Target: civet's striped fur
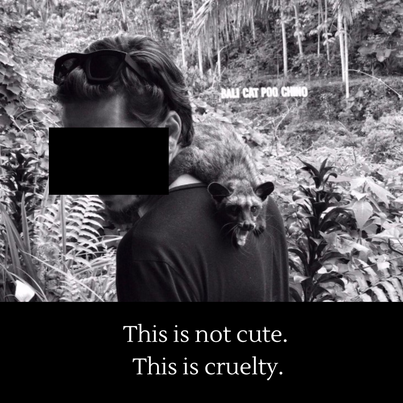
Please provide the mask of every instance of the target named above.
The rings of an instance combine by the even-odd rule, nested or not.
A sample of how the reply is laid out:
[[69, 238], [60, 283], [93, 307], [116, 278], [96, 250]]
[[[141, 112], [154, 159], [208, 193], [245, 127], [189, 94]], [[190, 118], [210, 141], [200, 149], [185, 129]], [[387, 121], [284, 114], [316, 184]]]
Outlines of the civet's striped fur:
[[200, 123], [195, 126], [195, 136], [191, 146], [184, 148], [173, 161], [170, 168], [170, 183], [182, 174], [190, 174], [208, 184], [208, 190], [216, 204], [218, 210], [224, 215], [226, 220], [233, 230], [237, 244], [242, 247], [245, 243], [248, 233], [253, 230], [257, 235], [265, 230], [264, 206], [267, 196], [275, 189], [271, 182], [262, 183], [250, 148], [239, 138], [234, 129], [223, 123], [216, 125], [204, 123]]

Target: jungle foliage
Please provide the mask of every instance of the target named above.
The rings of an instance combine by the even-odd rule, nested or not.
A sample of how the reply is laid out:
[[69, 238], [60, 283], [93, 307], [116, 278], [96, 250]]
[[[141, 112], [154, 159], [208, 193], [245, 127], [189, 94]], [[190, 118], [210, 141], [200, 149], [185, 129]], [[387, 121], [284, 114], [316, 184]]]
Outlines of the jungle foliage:
[[[228, 121], [253, 149], [262, 174], [275, 183], [274, 197], [283, 215], [289, 244], [291, 295], [295, 301], [403, 301], [403, 132], [403, 84], [401, 76], [403, 57], [402, 37], [403, 7], [398, 0], [300, 0], [238, 2], [234, 1], [166, 0], [155, 1], [99, 0], [95, 1], [61, 0], [4, 0], [0, 7], [0, 140], [0, 301], [115, 301], [115, 252], [122, 233], [105, 222], [100, 199], [89, 195], [53, 196], [48, 193], [48, 128], [60, 125], [59, 108], [53, 97], [52, 69], [55, 58], [64, 53], [82, 50], [92, 40], [122, 32], [151, 35], [161, 41], [184, 72], [190, 90], [195, 121]], [[220, 87], [261, 87], [304, 85], [310, 90], [307, 98], [220, 99]], [[342, 57], [348, 61], [351, 74], [348, 84], [349, 96], [346, 101], [346, 83], [342, 76]], [[341, 53], [339, 36], [347, 35], [347, 52]], [[283, 61], [286, 47], [288, 68]], [[341, 12], [341, 26], [336, 25]]]

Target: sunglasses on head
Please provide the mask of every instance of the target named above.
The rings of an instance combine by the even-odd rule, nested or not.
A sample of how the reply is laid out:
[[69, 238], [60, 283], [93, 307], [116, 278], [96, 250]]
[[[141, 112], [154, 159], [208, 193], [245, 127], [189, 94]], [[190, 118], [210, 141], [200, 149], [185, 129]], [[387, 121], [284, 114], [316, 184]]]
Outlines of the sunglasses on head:
[[144, 80], [149, 81], [135, 61], [125, 52], [117, 50], [110, 49], [106, 50], [101, 50], [89, 53], [69, 53], [58, 58], [55, 63], [54, 75], [53, 80], [55, 84], [60, 85], [64, 82], [65, 78], [77, 67], [82, 67], [89, 82], [96, 84], [104, 84], [112, 81], [120, 69], [123, 64], [125, 64]]

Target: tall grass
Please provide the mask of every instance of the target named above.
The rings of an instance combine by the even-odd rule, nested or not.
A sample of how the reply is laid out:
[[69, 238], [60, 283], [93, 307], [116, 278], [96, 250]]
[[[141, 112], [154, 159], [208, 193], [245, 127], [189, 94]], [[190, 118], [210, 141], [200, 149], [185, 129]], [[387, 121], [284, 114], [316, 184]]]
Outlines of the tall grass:
[[[21, 205], [22, 234], [19, 234], [12, 219], [4, 206], [0, 203], [1, 224], [3, 224], [3, 229], [0, 234], [0, 245], [4, 250], [4, 264], [0, 265], [3, 272], [3, 284], [7, 281], [15, 286], [19, 282], [33, 290], [35, 294], [33, 300], [45, 302], [50, 301], [116, 301], [115, 282], [115, 250], [107, 247], [107, 243], [119, 241], [121, 237], [117, 236], [106, 239], [95, 236], [95, 229], [90, 226], [96, 223], [101, 228], [101, 224], [94, 220], [99, 217], [94, 213], [94, 209], [99, 206], [93, 196], [81, 197], [75, 199], [70, 196], [62, 196], [57, 200], [49, 200], [48, 188], [47, 184], [40, 208], [33, 217], [27, 217], [24, 196]], [[88, 235], [74, 240], [76, 232]], [[4, 300], [11, 300], [8, 292]]]
[[[5, 229], [1, 233], [5, 248], [5, 263], [3, 266], [4, 271], [9, 275], [11, 279], [17, 279], [31, 287], [40, 300], [46, 300], [43, 283], [41, 281], [38, 276], [34, 265], [31, 259], [31, 251], [29, 241], [29, 235], [27, 218], [24, 203], [22, 206], [23, 227], [24, 239], [22, 239], [15, 226], [12, 220], [8, 214], [4, 206], [0, 202], [0, 210], [1, 216]], [[11, 264], [6, 263], [11, 260]]]

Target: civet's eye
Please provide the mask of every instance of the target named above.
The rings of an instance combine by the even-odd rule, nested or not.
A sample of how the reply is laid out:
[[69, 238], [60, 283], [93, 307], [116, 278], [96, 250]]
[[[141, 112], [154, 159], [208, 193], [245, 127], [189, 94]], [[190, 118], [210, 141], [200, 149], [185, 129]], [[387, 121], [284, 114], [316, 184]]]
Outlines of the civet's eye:
[[258, 206], [252, 206], [251, 208], [251, 212], [254, 214], [258, 212]]
[[228, 214], [229, 213], [233, 215], [236, 215], [237, 214], [239, 210], [239, 206], [235, 205], [231, 205], [227, 207]]

